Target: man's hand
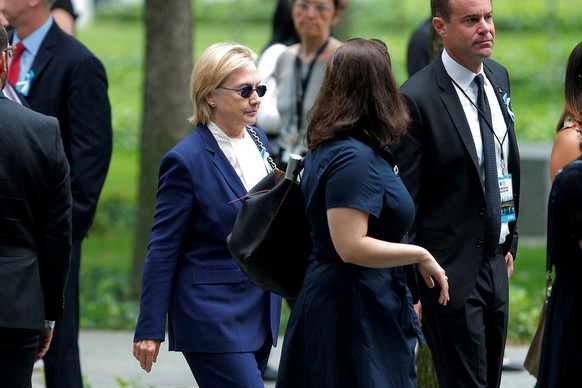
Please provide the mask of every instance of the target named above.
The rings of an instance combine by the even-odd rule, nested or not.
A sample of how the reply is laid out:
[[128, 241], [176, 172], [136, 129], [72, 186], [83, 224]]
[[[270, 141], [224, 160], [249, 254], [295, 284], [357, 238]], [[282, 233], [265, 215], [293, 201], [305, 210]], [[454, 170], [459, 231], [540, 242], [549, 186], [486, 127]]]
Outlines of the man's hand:
[[510, 278], [512, 276], [514, 269], [514, 260], [513, 255], [509, 252], [508, 252], [505, 257], [505, 259], [507, 267], [508, 278]]
[[41, 359], [42, 359], [49, 349], [52, 338], [53, 333], [53, 329], [49, 327], [44, 329], [40, 331], [40, 338], [37, 355], [35, 359], [35, 362]]
[[422, 306], [420, 301], [413, 305], [420, 327], [422, 327]]

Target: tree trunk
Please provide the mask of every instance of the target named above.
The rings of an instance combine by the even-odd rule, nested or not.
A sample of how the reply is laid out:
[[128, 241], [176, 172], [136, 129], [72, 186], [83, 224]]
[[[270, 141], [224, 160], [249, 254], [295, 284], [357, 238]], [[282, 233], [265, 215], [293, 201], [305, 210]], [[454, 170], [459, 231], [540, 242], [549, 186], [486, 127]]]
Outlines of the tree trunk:
[[192, 68], [193, 33], [192, 0], [145, 0], [145, 15], [144, 19], [146, 32], [144, 96], [140, 145], [140, 167], [138, 201], [130, 285], [133, 296], [139, 297], [141, 290], [141, 277], [155, 211], [155, 201], [157, 189], [159, 163], [163, 155], [174, 145], [187, 134], [191, 127], [186, 119], [193, 114], [189, 90], [189, 81]]

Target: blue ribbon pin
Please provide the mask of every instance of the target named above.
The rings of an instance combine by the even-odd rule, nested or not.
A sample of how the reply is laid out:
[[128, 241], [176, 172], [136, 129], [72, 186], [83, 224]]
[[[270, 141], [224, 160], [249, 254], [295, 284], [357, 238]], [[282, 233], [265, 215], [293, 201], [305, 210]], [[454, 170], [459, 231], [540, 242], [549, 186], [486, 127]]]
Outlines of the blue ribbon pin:
[[504, 102], [508, 113], [513, 123], [515, 120], [515, 115], [510, 108], [510, 98], [507, 93], [505, 93], [502, 98]]

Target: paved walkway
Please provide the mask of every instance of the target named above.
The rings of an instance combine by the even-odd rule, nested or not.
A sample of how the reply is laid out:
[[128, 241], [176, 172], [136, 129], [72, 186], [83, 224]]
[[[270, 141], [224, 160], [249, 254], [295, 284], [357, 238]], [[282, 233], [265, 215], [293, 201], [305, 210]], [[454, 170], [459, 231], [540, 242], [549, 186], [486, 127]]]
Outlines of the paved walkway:
[[[80, 334], [80, 348], [83, 374], [87, 384], [86, 388], [117, 388], [121, 387], [144, 388], [188, 388], [197, 387], [194, 380], [184, 359], [180, 353], [167, 351], [167, 342], [163, 343], [157, 362], [149, 374], [142, 371], [132, 354], [132, 333], [125, 331], [101, 331], [83, 330]], [[525, 371], [508, 371], [503, 373], [501, 388], [530, 388], [534, 386], [536, 380]], [[527, 351], [527, 346], [509, 346], [507, 350], [507, 356], [516, 364], [521, 364]], [[44, 388], [42, 369], [36, 369], [33, 378], [33, 388]], [[269, 364], [277, 367], [280, 356], [280, 346], [273, 350]], [[274, 388], [274, 382], [266, 382], [265, 388]]]

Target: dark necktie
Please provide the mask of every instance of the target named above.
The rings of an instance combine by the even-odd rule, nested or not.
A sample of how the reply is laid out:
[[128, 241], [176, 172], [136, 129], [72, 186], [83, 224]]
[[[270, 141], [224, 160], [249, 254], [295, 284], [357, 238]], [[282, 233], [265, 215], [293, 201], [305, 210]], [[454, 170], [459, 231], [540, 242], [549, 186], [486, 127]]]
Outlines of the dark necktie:
[[8, 80], [16, 87], [20, 70], [21, 56], [26, 47], [20, 41], [16, 45], [16, 49], [12, 58], [10, 62], [8, 74]]
[[490, 107], [485, 93], [483, 75], [479, 74], [474, 78], [478, 88], [477, 102], [479, 122], [483, 146], [483, 162], [485, 178], [485, 193], [487, 205], [485, 239], [485, 257], [492, 257], [495, 253], [499, 244], [501, 221], [500, 194], [498, 179], [494, 137], [493, 132], [491, 113]]

